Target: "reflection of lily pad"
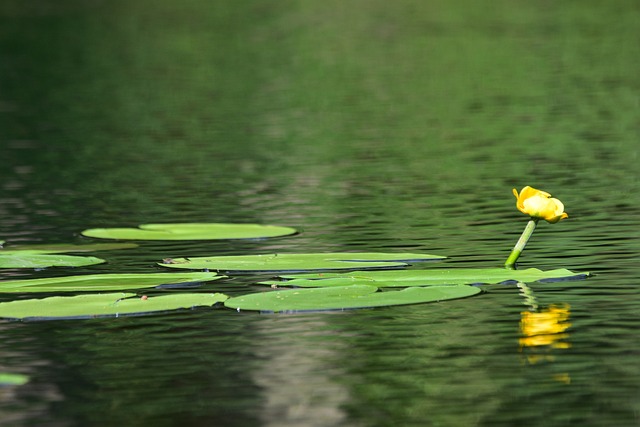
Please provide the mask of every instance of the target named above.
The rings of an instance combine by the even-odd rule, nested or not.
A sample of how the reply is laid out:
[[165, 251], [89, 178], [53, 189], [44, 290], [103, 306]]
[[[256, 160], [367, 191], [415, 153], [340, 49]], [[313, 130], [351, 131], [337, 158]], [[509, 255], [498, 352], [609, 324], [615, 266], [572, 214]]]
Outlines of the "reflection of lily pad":
[[176, 223], [172, 224], [144, 224], [136, 228], [99, 228], [84, 230], [82, 234], [89, 237], [108, 239], [141, 240], [205, 240], [228, 239], [251, 239], [283, 236], [297, 233], [294, 228], [270, 225], [248, 224], [202, 223]]
[[226, 295], [218, 293], [179, 293], [168, 295], [145, 297], [137, 297], [131, 293], [110, 293], [106, 294], [91, 294], [68, 297], [56, 297], [22, 300], [0, 303], [0, 317], [14, 319], [26, 319], [37, 320], [105, 317], [118, 317], [124, 315], [138, 315], [204, 306], [212, 306], [227, 299]]
[[178, 258], [159, 264], [166, 267], [192, 269], [205, 269], [217, 271], [255, 272], [276, 271], [300, 271], [354, 269], [385, 268], [396, 268], [406, 266], [408, 262], [420, 261], [439, 260], [445, 257], [426, 254], [396, 253], [309, 253], [307, 254], [276, 254], [206, 257]]
[[20, 374], [4, 373], [0, 372], [0, 387], [4, 386], [17, 385], [24, 385], [29, 381], [29, 377], [25, 375]]
[[84, 275], [49, 278], [4, 281], [0, 281], [0, 293], [19, 292], [47, 292], [70, 291], [112, 291], [147, 288], [163, 285], [175, 285], [210, 281], [219, 279], [225, 276], [218, 276], [214, 273], [150, 273], [148, 274], [106, 274]]
[[47, 244], [25, 245], [13, 245], [8, 248], [0, 250], [0, 255], [32, 253], [33, 254], [49, 254], [75, 252], [89, 252], [105, 250], [111, 250], [126, 249], [138, 247], [138, 245], [131, 243], [96, 243], [94, 244], [85, 244], [81, 245], [67, 244]]
[[6, 254], [0, 254], [0, 268], [35, 268], [58, 267], [75, 267], [93, 265], [102, 263], [106, 260], [94, 257], [72, 256], [68, 255], [58, 255], [33, 253], [27, 252]]
[[284, 281], [268, 281], [260, 283], [270, 285], [304, 287], [319, 287], [342, 286], [354, 284], [368, 284], [380, 287], [399, 287], [462, 284], [495, 284], [509, 282], [525, 282], [581, 279], [589, 276], [587, 272], [577, 273], [564, 269], [545, 271], [533, 268], [521, 270], [511, 270], [503, 268], [468, 269], [461, 268], [457, 269], [407, 270], [377, 271], [360, 271], [345, 273], [304, 274], [290, 275], [281, 275], [280, 277], [292, 280]]
[[463, 285], [423, 287], [413, 287], [398, 291], [389, 291], [379, 292], [377, 287], [368, 285], [351, 285], [338, 287], [307, 289], [297, 289], [257, 293], [231, 298], [224, 303], [226, 307], [239, 310], [252, 310], [266, 312], [286, 312], [351, 309], [413, 304], [440, 301], [468, 297], [481, 292], [480, 288]]

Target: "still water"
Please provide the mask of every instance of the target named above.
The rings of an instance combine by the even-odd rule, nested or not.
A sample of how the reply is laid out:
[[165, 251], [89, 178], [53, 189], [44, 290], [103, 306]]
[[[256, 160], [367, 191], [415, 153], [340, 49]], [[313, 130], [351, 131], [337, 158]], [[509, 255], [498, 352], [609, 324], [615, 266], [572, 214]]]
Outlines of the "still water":
[[[563, 201], [571, 218], [554, 225], [540, 224], [519, 266], [594, 272], [589, 280], [529, 285], [536, 306], [514, 285], [492, 285], [477, 297], [440, 303], [331, 313], [267, 315], [218, 308], [143, 317], [78, 321], [0, 322], [0, 372], [24, 373], [32, 379], [25, 386], [0, 388], [0, 426], [640, 426], [639, 256], [640, 10], [633, 1], [532, 2], [418, 1], [156, 1], [2, 0], [0, 8], [0, 239], [12, 243], [86, 242], [78, 233], [85, 228], [160, 222], [253, 222], [297, 227], [300, 235], [262, 241], [142, 243], [139, 249], [102, 253], [108, 264], [77, 269], [5, 270], [0, 278], [30, 278], [79, 273], [156, 271], [155, 263], [165, 257], [334, 251], [424, 252], [448, 255], [445, 267], [501, 266], [527, 221], [516, 209], [510, 188], [530, 185], [548, 190]], [[236, 295], [264, 290], [245, 275], [211, 283], [201, 288]], [[523, 326], [533, 311], [550, 330], [537, 335]], [[0, 293], [0, 302], [17, 297]]]

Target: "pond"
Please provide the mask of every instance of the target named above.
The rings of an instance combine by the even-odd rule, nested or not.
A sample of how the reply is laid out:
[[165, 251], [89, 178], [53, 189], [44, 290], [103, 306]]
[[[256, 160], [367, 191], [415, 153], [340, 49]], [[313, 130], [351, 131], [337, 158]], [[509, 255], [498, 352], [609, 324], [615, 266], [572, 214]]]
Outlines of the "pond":
[[[569, 218], [556, 224], [541, 223], [520, 260], [519, 266], [592, 272], [587, 280], [527, 284], [533, 300], [514, 284], [484, 285], [479, 296], [437, 303], [332, 312], [266, 314], [215, 307], [137, 317], [42, 321], [0, 321], [0, 372], [27, 375], [27, 384], [0, 387], [0, 426], [568, 426], [631, 426], [640, 424], [639, 295], [640, 158], [640, 9], [630, 1], [498, 2], [491, 7], [469, 0], [441, 1], [150, 1], [4, 0], [0, 5], [0, 237], [9, 244], [95, 243], [79, 233], [86, 228], [177, 222], [221, 222], [271, 224], [297, 228], [299, 234], [263, 240], [137, 242], [140, 247], [99, 253], [108, 262], [87, 267], [0, 270], [1, 280], [52, 277], [71, 274], [168, 272], [155, 264], [167, 258], [253, 254], [324, 252], [403, 252], [447, 255], [440, 267], [501, 267], [528, 220], [516, 209], [511, 189], [529, 185], [549, 191], [564, 202]], [[252, 275], [236, 275], [195, 288], [234, 296], [265, 290]], [[534, 313], [561, 325], [548, 334], [529, 336], [525, 322]], [[23, 299], [26, 295], [0, 293], [0, 301]]]

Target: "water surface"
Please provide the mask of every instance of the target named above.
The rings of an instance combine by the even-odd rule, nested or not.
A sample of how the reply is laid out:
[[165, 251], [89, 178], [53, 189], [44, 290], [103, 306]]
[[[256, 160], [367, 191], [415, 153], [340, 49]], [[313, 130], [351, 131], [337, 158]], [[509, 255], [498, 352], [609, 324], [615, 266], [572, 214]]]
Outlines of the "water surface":
[[[355, 251], [422, 251], [450, 256], [442, 267], [501, 266], [527, 221], [515, 208], [511, 188], [533, 185], [551, 192], [565, 203], [570, 219], [554, 225], [540, 224], [520, 263], [521, 267], [562, 268], [597, 273], [586, 281], [531, 284], [539, 312], [562, 325], [542, 342], [528, 341], [520, 321], [531, 308], [516, 286], [494, 285], [477, 297], [443, 303], [332, 313], [265, 315], [217, 309], [143, 317], [76, 321], [0, 322], [0, 371], [28, 374], [32, 379], [25, 387], [0, 389], [0, 426], [248, 426], [499, 426], [631, 426], [640, 424], [640, 395], [638, 270], [640, 91], [640, 9], [632, 2], [497, 2], [490, 8], [475, 2], [296, 1], [136, 2], [5, 0], [0, 6], [0, 238], [11, 243], [86, 242], [78, 233], [85, 228], [159, 222], [255, 222], [300, 228], [299, 236], [248, 242], [146, 242], [139, 249], [102, 253], [109, 264], [73, 270], [3, 271], [0, 277], [40, 277], [76, 273], [157, 271], [154, 263], [166, 257], [284, 252]], [[201, 288], [235, 295], [262, 290], [247, 277], [233, 277]], [[558, 321], [553, 310], [565, 310], [569, 319]], [[0, 293], [3, 302], [17, 297]]]

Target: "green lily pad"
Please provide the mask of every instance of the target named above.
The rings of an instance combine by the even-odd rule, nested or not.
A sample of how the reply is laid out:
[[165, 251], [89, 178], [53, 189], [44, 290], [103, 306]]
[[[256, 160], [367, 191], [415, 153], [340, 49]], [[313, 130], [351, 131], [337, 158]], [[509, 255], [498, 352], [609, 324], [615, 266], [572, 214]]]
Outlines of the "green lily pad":
[[89, 291], [113, 291], [148, 288], [166, 285], [176, 286], [216, 280], [226, 276], [218, 276], [214, 273], [150, 273], [146, 274], [101, 274], [32, 279], [4, 281], [0, 281], [0, 293], [28, 292]]
[[109, 250], [126, 249], [138, 247], [138, 245], [133, 243], [96, 243], [94, 244], [85, 244], [81, 245], [69, 244], [50, 244], [22, 245], [10, 246], [9, 248], [5, 249], [0, 248], [0, 255], [17, 254], [31, 253], [32, 254], [49, 254], [75, 252], [89, 252], [105, 250]]
[[224, 302], [226, 307], [238, 310], [249, 310], [265, 312], [290, 312], [336, 310], [340, 310], [414, 304], [447, 300], [468, 297], [481, 292], [480, 288], [464, 285], [442, 286], [436, 286], [424, 288], [418, 287], [413, 287], [398, 291], [389, 291], [379, 292], [377, 287], [369, 285], [351, 285], [326, 288], [304, 289], [297, 289], [257, 293], [231, 298]]
[[269, 285], [304, 287], [322, 287], [343, 286], [357, 284], [367, 284], [379, 287], [400, 287], [463, 284], [495, 284], [511, 282], [526, 282], [581, 279], [590, 276], [588, 272], [577, 273], [566, 269], [560, 269], [545, 271], [533, 268], [521, 270], [511, 270], [503, 268], [468, 269], [460, 268], [458, 269], [407, 270], [377, 271], [358, 271], [347, 273], [332, 273], [312, 274], [280, 275], [284, 279], [292, 279], [284, 281], [265, 281], [259, 283]]
[[410, 262], [440, 260], [446, 257], [436, 255], [403, 253], [309, 253], [305, 254], [275, 254], [182, 258], [172, 259], [158, 264], [165, 267], [188, 269], [205, 269], [217, 271], [256, 272], [285, 271], [291, 272], [319, 270], [345, 270], [379, 268], [397, 268], [406, 266]]
[[4, 373], [0, 372], [0, 387], [4, 386], [19, 385], [24, 385], [29, 381], [29, 377], [25, 375], [20, 374]]
[[76, 267], [92, 265], [103, 263], [106, 261], [95, 257], [72, 256], [68, 255], [58, 255], [35, 253], [31, 253], [26, 251], [21, 253], [0, 254], [0, 268], [35, 268], [58, 267]]
[[274, 237], [289, 235], [298, 232], [294, 228], [270, 225], [250, 224], [204, 223], [174, 223], [170, 224], [144, 224], [136, 228], [95, 228], [82, 231], [83, 236], [106, 239], [141, 240], [206, 240], [229, 239], [252, 239]]
[[145, 297], [137, 297], [132, 293], [108, 293], [106, 294], [90, 294], [68, 297], [62, 297], [58, 296], [41, 299], [34, 299], [22, 300], [0, 303], [0, 317], [12, 319], [33, 320], [68, 319], [75, 319], [105, 317], [117, 317], [125, 315], [138, 315], [192, 308], [202, 306], [212, 306], [227, 299], [226, 295], [218, 293], [179, 293], [168, 295]]

